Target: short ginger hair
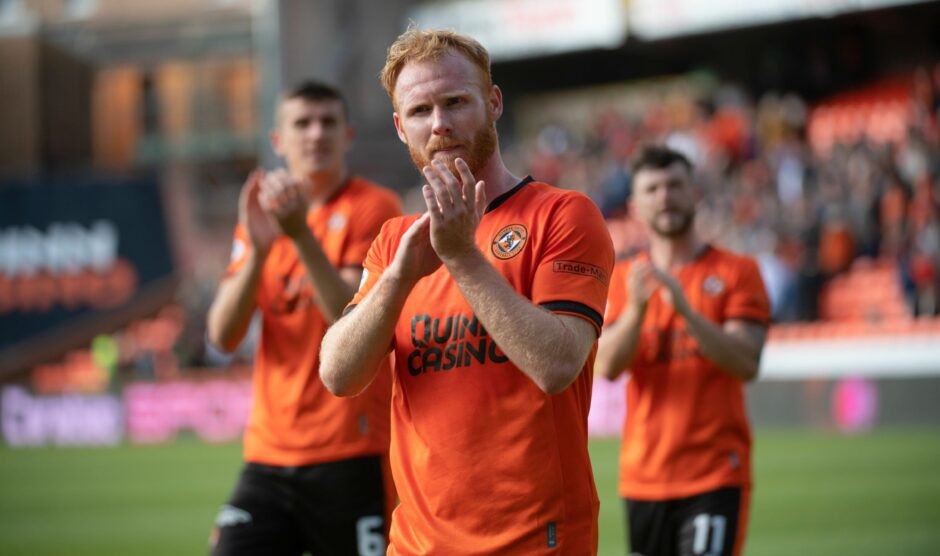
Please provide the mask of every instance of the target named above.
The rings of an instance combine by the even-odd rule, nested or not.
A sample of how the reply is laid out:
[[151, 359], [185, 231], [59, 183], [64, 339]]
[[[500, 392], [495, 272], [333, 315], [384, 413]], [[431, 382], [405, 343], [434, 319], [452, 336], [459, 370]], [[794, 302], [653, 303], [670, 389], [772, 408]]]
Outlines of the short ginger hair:
[[406, 63], [439, 59], [448, 53], [455, 52], [465, 56], [480, 69], [484, 90], [488, 91], [492, 85], [489, 53], [479, 42], [468, 36], [449, 29], [419, 29], [413, 24], [389, 47], [385, 67], [381, 70], [380, 81], [394, 104], [396, 104], [394, 90], [399, 76]]

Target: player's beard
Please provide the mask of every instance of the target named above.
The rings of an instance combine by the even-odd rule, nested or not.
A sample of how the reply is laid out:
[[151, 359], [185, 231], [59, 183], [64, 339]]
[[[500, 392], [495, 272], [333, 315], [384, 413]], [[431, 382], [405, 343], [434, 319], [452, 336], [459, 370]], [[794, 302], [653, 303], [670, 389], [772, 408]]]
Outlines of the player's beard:
[[[488, 117], [486, 123], [477, 131], [469, 145], [465, 145], [467, 152], [466, 156], [454, 155], [446, 155], [440, 158], [454, 176], [459, 176], [455, 163], [456, 158], [463, 158], [474, 175], [485, 166], [495, 151], [497, 143], [497, 136], [494, 119]], [[411, 143], [407, 143], [408, 149], [412, 159], [419, 172], [426, 166], [430, 165], [432, 159], [427, 154], [458, 143], [442, 138], [432, 137], [431, 141], [424, 150], [418, 148]]]
[[668, 227], [661, 225], [658, 216], [654, 217], [651, 223], [651, 227], [654, 232], [661, 237], [670, 238], [676, 238], [684, 236], [689, 233], [694, 222], [694, 211], [690, 209], [673, 209], [673, 213], [677, 211], [681, 213], [681, 218], [677, 224]]

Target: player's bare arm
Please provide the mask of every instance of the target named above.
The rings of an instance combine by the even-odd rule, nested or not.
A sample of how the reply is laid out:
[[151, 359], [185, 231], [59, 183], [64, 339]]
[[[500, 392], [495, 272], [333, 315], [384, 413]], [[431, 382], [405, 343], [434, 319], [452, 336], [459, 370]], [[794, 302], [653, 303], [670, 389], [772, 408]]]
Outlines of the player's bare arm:
[[691, 308], [679, 283], [673, 276], [659, 269], [654, 269], [654, 276], [666, 289], [675, 309], [685, 320], [688, 333], [695, 338], [703, 355], [721, 369], [743, 380], [749, 381], [757, 378], [761, 354], [766, 337], [766, 326], [740, 319], [732, 319], [720, 325], [706, 318]]
[[338, 270], [329, 261], [320, 244], [306, 223], [309, 200], [306, 183], [290, 175], [286, 170], [280, 169], [266, 175], [261, 184], [260, 200], [263, 207], [271, 216], [282, 234], [290, 238], [306, 270], [315, 292], [314, 301], [321, 313], [328, 321], [333, 322], [340, 316], [343, 309], [352, 297], [361, 276], [361, 269], [348, 269]]
[[428, 182], [422, 189], [430, 217], [430, 234], [431, 244], [479, 319], [509, 359], [542, 390], [552, 394], [561, 392], [577, 378], [589, 354], [597, 335], [593, 325], [578, 317], [555, 314], [544, 310], [518, 294], [486, 259], [476, 246], [475, 232], [486, 205], [483, 182], [478, 182], [463, 159], [456, 159], [455, 164], [460, 177], [454, 176], [439, 160], [423, 170]]
[[599, 340], [599, 346], [595, 361], [595, 372], [610, 380], [615, 380], [632, 362], [636, 354], [641, 329], [650, 297], [659, 286], [652, 273], [652, 265], [648, 261], [642, 260], [631, 264], [627, 278], [628, 304], [620, 318], [605, 328]]
[[374, 287], [351, 312], [331, 326], [322, 342], [320, 355], [321, 359], [320, 372], [321, 380], [332, 393], [339, 396], [353, 396], [365, 389], [372, 381], [382, 358], [387, 352], [404, 303], [417, 281], [435, 271], [441, 264], [430, 243], [430, 218], [426, 213], [413, 223], [403, 236], [391, 264], [384, 271]]
[[214, 345], [226, 351], [234, 350], [245, 335], [256, 307], [255, 299], [263, 265], [271, 246], [279, 233], [262, 208], [259, 198], [264, 172], [259, 169], [250, 174], [241, 190], [238, 205], [239, 222], [247, 232], [250, 243], [245, 264], [221, 283], [214, 300], [208, 312], [207, 325], [208, 338]]

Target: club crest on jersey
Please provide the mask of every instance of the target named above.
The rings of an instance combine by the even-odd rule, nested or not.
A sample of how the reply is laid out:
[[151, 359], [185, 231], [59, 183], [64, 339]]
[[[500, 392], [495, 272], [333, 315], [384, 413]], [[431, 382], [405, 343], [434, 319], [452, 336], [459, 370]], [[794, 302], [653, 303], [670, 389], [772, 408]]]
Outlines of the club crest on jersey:
[[725, 288], [725, 283], [718, 277], [713, 275], [707, 277], [702, 284], [703, 291], [713, 296], [717, 296], [723, 292]]
[[337, 231], [343, 229], [346, 225], [347, 221], [345, 216], [341, 214], [333, 214], [328, 221], [328, 231]]
[[527, 228], [521, 224], [511, 224], [498, 231], [493, 240], [491, 248], [493, 255], [499, 259], [504, 260], [509, 259], [519, 254], [525, 245], [528, 238]]

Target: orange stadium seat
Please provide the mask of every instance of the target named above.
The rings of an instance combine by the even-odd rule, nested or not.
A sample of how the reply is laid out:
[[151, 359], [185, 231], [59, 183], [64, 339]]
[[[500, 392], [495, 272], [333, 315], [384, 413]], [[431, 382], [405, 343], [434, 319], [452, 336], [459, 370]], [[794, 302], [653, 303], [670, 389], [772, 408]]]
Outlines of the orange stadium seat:
[[843, 93], [819, 103], [812, 108], [807, 127], [809, 141], [815, 152], [824, 153], [829, 151], [836, 142], [852, 143], [865, 136], [878, 143], [895, 142], [903, 142], [906, 132], [906, 123], [910, 116], [911, 83], [909, 79], [894, 79], [875, 84], [860, 90]]
[[856, 261], [848, 272], [833, 279], [825, 286], [819, 297], [819, 312], [822, 319], [827, 321], [860, 320], [879, 322], [900, 319], [910, 319], [912, 314], [905, 300], [899, 279], [896, 263], [892, 261], [860, 259]]
[[821, 320], [814, 322], [798, 322], [775, 325], [769, 331], [768, 342], [782, 342], [828, 340], [836, 338], [878, 336], [931, 336], [940, 335], [940, 317], [914, 317], [902, 290], [896, 261], [889, 259], [878, 259], [860, 258], [853, 263], [849, 271], [832, 279], [823, 289], [819, 297], [819, 309]]

